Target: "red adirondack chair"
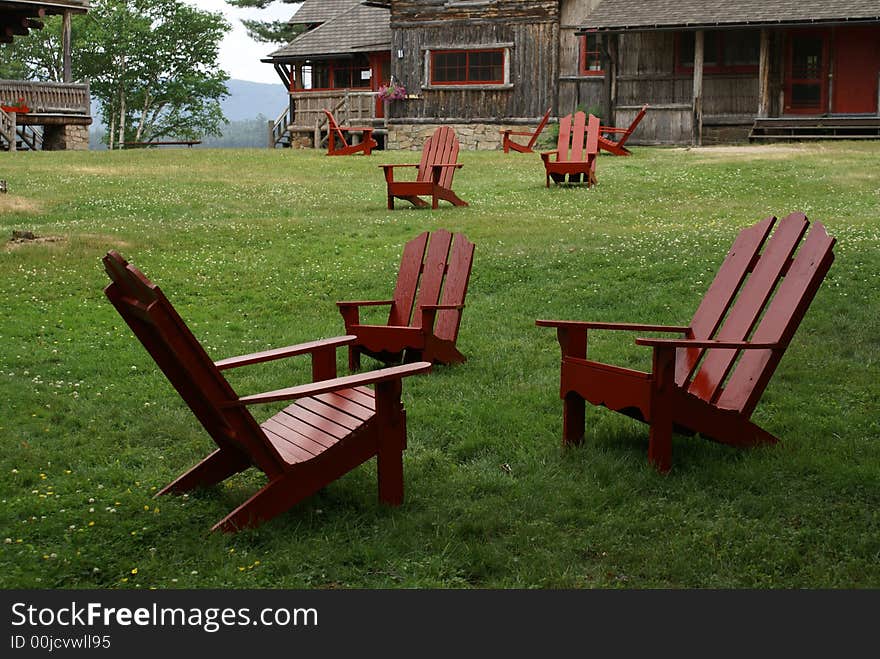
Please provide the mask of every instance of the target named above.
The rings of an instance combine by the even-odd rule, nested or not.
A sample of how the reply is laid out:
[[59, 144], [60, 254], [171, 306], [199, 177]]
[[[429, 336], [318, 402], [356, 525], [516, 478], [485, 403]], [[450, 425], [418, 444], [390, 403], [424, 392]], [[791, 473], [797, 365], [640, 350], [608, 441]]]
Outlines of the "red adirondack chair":
[[[360, 367], [360, 354], [364, 353], [387, 363], [421, 360], [446, 364], [463, 362], [467, 359], [457, 350], [456, 345], [473, 259], [474, 246], [461, 232], [453, 236], [442, 228], [431, 233], [425, 232], [408, 242], [404, 248], [393, 298], [389, 300], [336, 302], [344, 320], [347, 334], [355, 335], [358, 340], [349, 346], [349, 367], [354, 370]], [[359, 318], [360, 306], [390, 306], [390, 314], [386, 325], [362, 325]]]
[[[270, 520], [375, 455], [378, 461], [380, 501], [394, 505], [403, 502], [402, 452], [406, 444], [406, 416], [400, 401], [401, 377], [429, 371], [431, 364], [424, 362], [336, 378], [335, 348], [351, 343], [356, 337], [347, 336], [323, 340], [213, 362], [160, 289], [113, 250], [102, 259], [112, 282], [104, 289], [107, 296], [219, 448], [158, 493], [180, 493], [219, 482], [254, 465], [268, 476], [266, 485], [212, 528], [230, 532]], [[223, 370], [304, 354], [311, 354], [313, 383], [240, 397], [221, 374]], [[296, 401], [259, 425], [247, 409], [251, 405], [278, 401]]]
[[[455, 170], [463, 166], [456, 162], [459, 150], [459, 142], [453, 130], [446, 125], [437, 128], [431, 137], [427, 139], [423, 148], [421, 159], [418, 165], [412, 164], [380, 165], [384, 170], [387, 187], [387, 197], [388, 209], [394, 209], [394, 199], [399, 198], [408, 201], [417, 207], [426, 207], [427, 203], [418, 197], [422, 196], [432, 196], [431, 208], [437, 209], [439, 200], [445, 200], [456, 206], [469, 206], [451, 190]], [[394, 181], [394, 169], [399, 167], [417, 167], [416, 181]]]
[[[598, 142], [600, 150], [604, 150], [614, 155], [623, 156], [631, 155], [631, 152], [624, 146], [627, 140], [646, 114], [649, 104], [645, 104], [637, 114], [628, 128], [621, 128], [601, 126], [599, 130], [600, 133]], [[619, 135], [616, 140], [612, 135]]]
[[[699, 435], [717, 442], [741, 447], [779, 441], [749, 419], [834, 258], [832, 250], [835, 241], [820, 223], [815, 223], [794, 257], [795, 252], [810, 223], [802, 213], [794, 213], [782, 220], [770, 239], [766, 240], [777, 218], [770, 217], [740, 232], [689, 325], [678, 327], [644, 324], [538, 320], [536, 325], [556, 328], [562, 352], [560, 394], [564, 401], [563, 443], [580, 444], [584, 435], [584, 401], [604, 406], [650, 424], [648, 458], [662, 472], [671, 468], [671, 432]], [[682, 333], [682, 339], [637, 338], [635, 343], [653, 348], [652, 372], [647, 373], [587, 360], [587, 333], [590, 329]]]
[[[377, 141], [372, 137], [373, 127], [360, 127], [340, 126], [330, 110], [323, 109], [328, 121], [328, 156], [337, 155], [351, 155], [361, 152], [365, 155], [371, 155], [371, 150], [377, 147]], [[361, 142], [356, 144], [349, 142], [346, 138], [346, 133], [362, 133]], [[337, 145], [337, 139], [341, 143], [341, 147]]]
[[[512, 129], [505, 129], [500, 131], [502, 135], [502, 144], [504, 153], [509, 153], [510, 149], [522, 153], [534, 153], [533, 148], [538, 138], [548, 122], [552, 108], [548, 108], [536, 129], [532, 132], [526, 131], [516, 131]], [[529, 137], [527, 144], [523, 145], [516, 142], [511, 139], [513, 135], [518, 136]]]
[[[588, 120], [583, 111], [561, 118], [557, 150], [540, 154], [545, 167], [546, 186], [549, 187], [551, 178], [557, 184], [564, 183], [567, 175], [569, 183], [585, 182], [588, 187], [596, 183], [595, 169], [598, 150], [599, 119], [591, 114]], [[555, 160], [550, 159], [555, 155]]]

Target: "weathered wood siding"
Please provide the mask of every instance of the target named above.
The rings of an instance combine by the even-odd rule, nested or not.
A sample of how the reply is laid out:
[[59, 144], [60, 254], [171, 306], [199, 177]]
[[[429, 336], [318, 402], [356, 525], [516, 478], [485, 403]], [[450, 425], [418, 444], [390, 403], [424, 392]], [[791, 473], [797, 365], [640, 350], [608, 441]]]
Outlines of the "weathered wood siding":
[[452, 2], [445, 0], [393, 0], [391, 7], [391, 22], [392, 28], [404, 26], [408, 23], [423, 23], [456, 21], [501, 23], [520, 20], [553, 20], [558, 22], [559, 0], [500, 0], [481, 2], [472, 1]]
[[[394, 1], [391, 14], [392, 34], [391, 72], [416, 98], [390, 104], [390, 121], [444, 121], [529, 122], [542, 116], [547, 108], [555, 104], [558, 72], [558, 2], [544, 0], [449, 4], [442, 0]], [[485, 48], [502, 47], [508, 51], [509, 86], [475, 85], [472, 89], [431, 87], [425, 54], [431, 49]]]
[[[688, 143], [693, 135], [693, 77], [691, 73], [675, 72], [675, 33], [657, 31], [641, 33], [628, 33], [620, 36], [615, 118], [616, 125], [626, 125], [644, 103], [650, 104], [650, 110], [632, 138], [632, 143]], [[751, 122], [758, 110], [758, 73], [720, 74], [705, 72], [703, 82], [703, 105], [704, 123], [719, 123]]]
[[559, 82], [557, 94], [557, 113], [560, 117], [573, 112], [580, 108], [601, 116], [602, 112], [604, 75], [581, 76], [579, 71], [580, 39], [576, 34], [588, 21], [588, 17], [600, 0], [562, 0], [560, 4], [559, 53]]

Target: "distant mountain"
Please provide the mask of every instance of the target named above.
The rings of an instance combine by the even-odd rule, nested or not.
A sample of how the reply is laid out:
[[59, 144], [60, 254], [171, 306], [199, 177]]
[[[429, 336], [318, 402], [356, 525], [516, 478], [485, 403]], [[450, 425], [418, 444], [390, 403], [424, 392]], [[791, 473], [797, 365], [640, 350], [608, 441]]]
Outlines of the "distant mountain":
[[[260, 114], [265, 117], [275, 119], [288, 104], [288, 95], [279, 78], [278, 83], [271, 84], [231, 79], [227, 83], [229, 95], [221, 101], [221, 107], [225, 116], [230, 122], [255, 119]], [[92, 130], [96, 129], [100, 124], [99, 112], [101, 107], [93, 97], [92, 102], [92, 115], [95, 119]]]
[[254, 119], [259, 113], [274, 120], [288, 104], [288, 95], [286, 90], [279, 79], [277, 83], [271, 84], [239, 80], [228, 80], [227, 85], [230, 95], [221, 102], [224, 114], [229, 121], [236, 121]]
[[[204, 146], [211, 148], [258, 146], [265, 146], [266, 136], [265, 122], [269, 119], [275, 120], [288, 103], [288, 95], [280, 80], [274, 84], [260, 83], [235, 79], [227, 81], [229, 95], [221, 101], [221, 107], [225, 116], [230, 123], [223, 128], [223, 138], [209, 137], [204, 138]], [[90, 131], [90, 148], [95, 149], [107, 148], [100, 143], [104, 132], [99, 116], [100, 107], [93, 97], [92, 106], [92, 115], [94, 119]]]

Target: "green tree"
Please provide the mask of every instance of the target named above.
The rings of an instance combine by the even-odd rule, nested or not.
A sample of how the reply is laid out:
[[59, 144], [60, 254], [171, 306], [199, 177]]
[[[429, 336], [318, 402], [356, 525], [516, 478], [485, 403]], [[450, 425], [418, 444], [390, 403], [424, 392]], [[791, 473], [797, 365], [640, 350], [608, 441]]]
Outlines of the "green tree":
[[147, 141], [165, 138], [196, 139], [204, 135], [219, 135], [225, 122], [219, 102], [227, 93], [225, 83], [229, 76], [220, 69], [217, 60], [220, 41], [229, 27], [221, 15], [196, 9], [177, 0], [98, 0], [84, 19], [74, 63], [78, 75], [89, 80], [93, 96], [101, 103], [102, 124], [106, 125], [110, 146], [126, 141]]
[[[243, 19], [242, 22], [246, 29], [249, 36], [259, 42], [269, 43], [286, 44], [304, 31], [304, 25], [291, 25], [284, 21], [262, 21]], [[264, 9], [277, 0], [227, 0], [227, 4], [240, 8], [251, 8]], [[287, 4], [302, 5], [301, 0], [281, 0]]]
[[28, 79], [59, 82], [63, 80], [62, 48], [61, 41], [61, 16], [48, 16], [43, 19], [44, 25], [43, 29], [30, 31], [28, 35], [15, 37], [10, 43], [0, 44], [0, 79], [10, 79], [15, 80]]
[[[219, 102], [227, 94], [226, 83], [228, 76], [218, 65], [219, 44], [229, 27], [221, 14], [203, 11], [177, 0], [93, 0], [88, 14], [74, 16], [72, 22], [72, 65], [75, 79], [89, 81], [92, 97], [100, 103], [102, 120], [110, 148], [125, 141], [145, 141], [163, 139], [198, 139], [205, 135], [220, 135], [225, 121]], [[0, 51], [0, 78], [62, 81], [60, 17], [46, 19], [45, 27], [2, 47]]]

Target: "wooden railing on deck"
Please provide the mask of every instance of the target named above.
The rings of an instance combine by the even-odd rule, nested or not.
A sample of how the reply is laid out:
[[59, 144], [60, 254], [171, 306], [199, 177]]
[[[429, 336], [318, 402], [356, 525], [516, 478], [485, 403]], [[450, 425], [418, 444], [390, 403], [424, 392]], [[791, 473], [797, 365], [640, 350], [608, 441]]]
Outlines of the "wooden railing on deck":
[[73, 114], [90, 116], [90, 94], [88, 84], [19, 81], [9, 80], [0, 80], [0, 101], [15, 103], [22, 98], [32, 113], [53, 114]]

